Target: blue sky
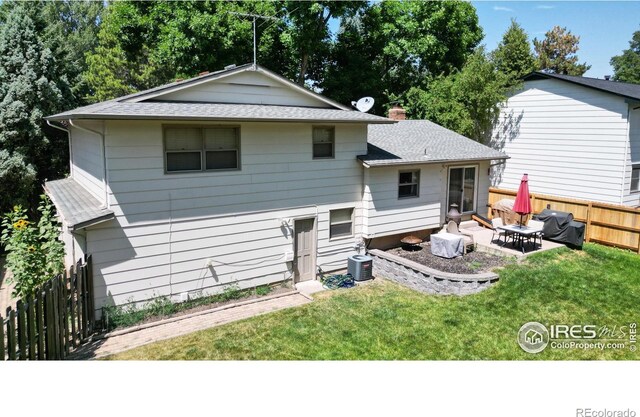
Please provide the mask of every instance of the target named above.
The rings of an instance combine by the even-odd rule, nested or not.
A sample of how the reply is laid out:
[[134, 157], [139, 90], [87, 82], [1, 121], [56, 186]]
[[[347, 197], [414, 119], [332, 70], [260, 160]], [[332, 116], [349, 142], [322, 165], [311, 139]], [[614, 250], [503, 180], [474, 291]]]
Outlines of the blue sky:
[[562, 2], [544, 1], [471, 1], [477, 10], [480, 22], [485, 34], [483, 42], [490, 51], [496, 47], [510, 23], [511, 18], [515, 18], [528, 34], [531, 40], [544, 38], [544, 33], [556, 25], [566, 27], [575, 35], [580, 36], [579, 50], [577, 54], [581, 62], [585, 62], [593, 66], [584, 76], [601, 78], [613, 73], [609, 62], [612, 56], [619, 55], [623, 50], [628, 48], [633, 32], [640, 29], [640, 1], [566, 1]]

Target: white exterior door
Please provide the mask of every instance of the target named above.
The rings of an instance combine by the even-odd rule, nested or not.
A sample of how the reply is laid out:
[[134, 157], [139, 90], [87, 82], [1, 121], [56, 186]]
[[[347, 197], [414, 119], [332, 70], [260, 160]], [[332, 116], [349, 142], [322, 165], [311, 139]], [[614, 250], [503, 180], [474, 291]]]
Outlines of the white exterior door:
[[296, 220], [294, 225], [295, 233], [295, 282], [310, 280], [315, 278], [316, 259], [315, 258], [316, 252], [315, 247], [316, 243], [315, 234], [315, 218], [308, 219]]

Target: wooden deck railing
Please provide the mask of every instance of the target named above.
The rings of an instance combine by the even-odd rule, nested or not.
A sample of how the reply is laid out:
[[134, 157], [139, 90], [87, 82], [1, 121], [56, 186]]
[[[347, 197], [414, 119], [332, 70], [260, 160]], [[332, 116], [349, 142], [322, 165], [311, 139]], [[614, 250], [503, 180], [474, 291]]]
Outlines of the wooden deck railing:
[[[531, 193], [531, 201], [534, 215], [549, 207], [554, 210], [572, 213], [576, 221], [586, 223], [585, 238], [586, 242], [596, 242], [604, 245], [633, 250], [640, 254], [640, 209], [625, 206], [539, 194]], [[516, 191], [500, 189], [491, 187], [489, 191], [489, 206], [503, 198], [515, 199]], [[487, 217], [491, 218], [491, 209], [489, 208]]]

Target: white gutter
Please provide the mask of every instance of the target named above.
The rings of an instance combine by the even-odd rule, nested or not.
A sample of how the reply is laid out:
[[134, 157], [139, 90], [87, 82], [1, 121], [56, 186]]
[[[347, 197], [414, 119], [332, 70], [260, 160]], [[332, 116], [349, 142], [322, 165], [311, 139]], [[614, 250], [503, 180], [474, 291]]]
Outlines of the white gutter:
[[623, 157], [623, 164], [621, 186], [620, 205], [624, 205], [625, 183], [626, 174], [627, 166], [627, 157], [629, 153], [629, 146], [631, 138], [630, 137], [630, 124], [631, 108], [631, 104], [627, 102], [627, 121], [626, 126], [625, 145], [625, 149]]
[[104, 127], [104, 121], [102, 124], [103, 131], [102, 132], [84, 127], [74, 124], [73, 120], [69, 118], [69, 124], [74, 127], [80, 130], [100, 136], [101, 140], [101, 154], [103, 161], [103, 180], [102, 180], [104, 192], [104, 199], [103, 208], [109, 208], [108, 199], [108, 189], [107, 172], [106, 149]]

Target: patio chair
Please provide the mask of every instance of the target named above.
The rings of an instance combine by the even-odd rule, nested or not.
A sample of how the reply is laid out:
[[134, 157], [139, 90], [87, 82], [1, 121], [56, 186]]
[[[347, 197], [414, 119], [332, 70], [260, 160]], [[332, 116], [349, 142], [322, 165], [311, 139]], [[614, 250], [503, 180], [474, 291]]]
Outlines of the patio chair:
[[529, 220], [528, 224], [527, 222], [527, 227], [536, 230], [536, 233], [528, 237], [527, 240], [530, 244], [531, 240], [533, 240], [534, 246], [539, 238], [540, 242], [540, 246], [542, 247], [542, 242], [544, 222], [536, 220]]
[[459, 235], [463, 238], [464, 249], [463, 253], [466, 254], [468, 246], [474, 247], [475, 243], [474, 238], [472, 233], [467, 233], [461, 232], [458, 227], [457, 223], [450, 219], [446, 227], [446, 231], [449, 233]]
[[497, 228], [504, 226], [503, 221], [500, 217], [496, 217], [491, 220], [493, 234], [491, 240], [492, 243], [496, 234], [498, 235], [498, 245], [500, 242], [500, 236], [504, 236], [504, 242], [502, 246], [506, 245], [509, 237], [513, 238], [512, 237], [510, 233], [508, 231], [499, 229]]

